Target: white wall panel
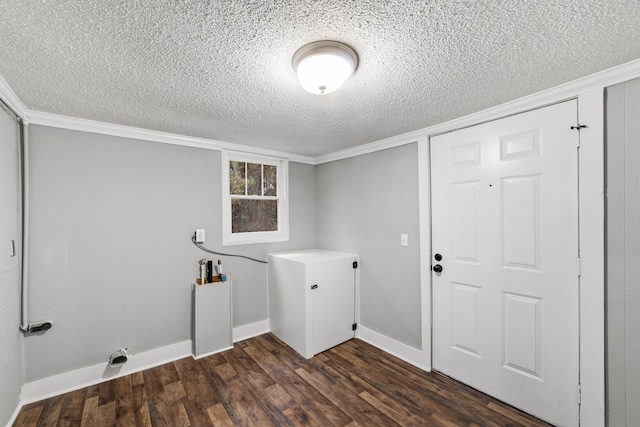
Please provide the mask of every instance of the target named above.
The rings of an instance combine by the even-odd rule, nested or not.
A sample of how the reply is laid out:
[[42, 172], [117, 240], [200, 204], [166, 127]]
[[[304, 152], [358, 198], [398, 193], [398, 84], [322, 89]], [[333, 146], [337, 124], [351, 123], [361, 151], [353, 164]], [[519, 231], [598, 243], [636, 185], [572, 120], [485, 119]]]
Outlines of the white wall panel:
[[[22, 363], [23, 356], [22, 337], [19, 331], [20, 319], [20, 279], [19, 264], [21, 243], [18, 239], [20, 234], [18, 217], [19, 205], [19, 126], [8, 113], [0, 107], [0, 425], [7, 423], [17, 406], [24, 375]], [[12, 256], [12, 240], [15, 241], [16, 255]]]
[[640, 78], [607, 89], [607, 166], [607, 248], [607, 296], [607, 420], [609, 426], [640, 426], [640, 338], [640, 262], [640, 176]]

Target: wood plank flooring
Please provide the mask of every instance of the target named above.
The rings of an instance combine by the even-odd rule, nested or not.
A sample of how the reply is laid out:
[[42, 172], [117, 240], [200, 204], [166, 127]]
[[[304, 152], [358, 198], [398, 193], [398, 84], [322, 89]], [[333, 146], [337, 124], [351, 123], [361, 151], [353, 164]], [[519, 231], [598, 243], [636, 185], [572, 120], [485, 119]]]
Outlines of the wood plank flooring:
[[360, 340], [352, 340], [307, 360], [301, 357], [272, 334], [266, 334], [234, 344], [234, 349], [196, 360], [189, 357], [157, 367], [24, 406], [16, 419], [14, 426], [249, 426], [486, 426], [547, 426], [549, 425], [476, 391], [438, 374], [425, 372]]

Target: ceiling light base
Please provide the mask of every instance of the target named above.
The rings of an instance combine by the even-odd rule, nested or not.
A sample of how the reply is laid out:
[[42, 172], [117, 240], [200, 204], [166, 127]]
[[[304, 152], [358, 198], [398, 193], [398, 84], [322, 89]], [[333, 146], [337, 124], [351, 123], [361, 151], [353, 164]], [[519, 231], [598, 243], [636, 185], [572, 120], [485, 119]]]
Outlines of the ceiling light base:
[[300, 48], [293, 56], [292, 64], [298, 75], [299, 82], [306, 91], [316, 94], [328, 94], [338, 89], [346, 79], [350, 77], [357, 68], [358, 64], [358, 56], [352, 48], [342, 43], [328, 40], [323, 40], [310, 43]]

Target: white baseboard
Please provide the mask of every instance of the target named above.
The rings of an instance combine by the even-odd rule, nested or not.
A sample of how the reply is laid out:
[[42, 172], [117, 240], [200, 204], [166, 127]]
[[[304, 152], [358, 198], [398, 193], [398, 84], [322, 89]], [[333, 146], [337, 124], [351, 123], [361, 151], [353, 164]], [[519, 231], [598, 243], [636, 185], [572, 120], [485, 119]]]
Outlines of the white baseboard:
[[[12, 418], [13, 423], [23, 405], [127, 375], [157, 366], [192, 355], [192, 340], [186, 340], [181, 342], [129, 356], [127, 363], [119, 368], [110, 368], [106, 362], [30, 382], [23, 385], [21, 392], [21, 401]], [[362, 340], [419, 368], [429, 371], [431, 369], [422, 365], [422, 351], [395, 340], [358, 324], [357, 337]], [[269, 318], [255, 323], [237, 327], [233, 329], [233, 343], [266, 333], [270, 331]]]
[[17, 418], [21, 410], [24, 405], [24, 404], [21, 400], [17, 406], [13, 414], [10, 418], [6, 425], [7, 426], [13, 426], [13, 425]]
[[425, 367], [422, 362], [422, 351], [388, 337], [384, 335], [358, 324], [356, 338], [360, 339], [378, 348], [415, 366], [426, 371], [431, 371], [430, 367]]
[[229, 350], [233, 349], [233, 345], [228, 347], [217, 350], [204, 354], [197, 356], [196, 357], [193, 353], [192, 356], [195, 361], [196, 360], [209, 356], [219, 353]]
[[120, 377], [147, 369], [192, 355], [192, 340], [187, 340], [181, 342], [129, 356], [127, 362], [119, 368], [110, 368], [106, 362], [30, 382], [22, 386], [21, 395], [21, 405], [30, 403]]
[[269, 319], [265, 319], [257, 322], [233, 328], [232, 336], [234, 343], [240, 341], [247, 339], [270, 332], [270, 326]]
[[[21, 393], [21, 402], [12, 418], [12, 422], [18, 414], [22, 405], [34, 402], [113, 379], [157, 366], [192, 355], [192, 340], [186, 340], [181, 342], [136, 354], [129, 355], [127, 363], [118, 368], [110, 368], [106, 362], [78, 369], [27, 383], [22, 386]], [[244, 340], [270, 331], [269, 320], [265, 320], [233, 328], [233, 342]], [[231, 349], [231, 347], [219, 351]]]

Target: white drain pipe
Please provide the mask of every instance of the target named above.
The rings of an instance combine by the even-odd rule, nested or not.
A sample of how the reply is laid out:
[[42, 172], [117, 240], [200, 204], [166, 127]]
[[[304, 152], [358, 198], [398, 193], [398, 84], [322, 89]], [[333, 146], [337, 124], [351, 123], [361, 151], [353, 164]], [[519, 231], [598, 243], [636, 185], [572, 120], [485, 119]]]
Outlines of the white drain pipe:
[[29, 156], [28, 133], [28, 125], [25, 121], [20, 121], [20, 163], [21, 199], [22, 247], [21, 296], [21, 321], [20, 330], [26, 333], [34, 333], [48, 330], [53, 326], [50, 320], [29, 323], [28, 310], [28, 298], [29, 294], [28, 289], [29, 279], [28, 275], [29, 257], [29, 219], [30, 215], [29, 176]]
[[29, 328], [28, 319], [28, 284], [29, 232], [29, 173], [28, 150], [28, 124], [21, 122], [20, 155], [21, 198], [22, 248], [21, 302], [22, 304], [21, 313], [21, 324], [20, 329], [24, 332], [28, 332]]

